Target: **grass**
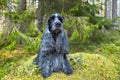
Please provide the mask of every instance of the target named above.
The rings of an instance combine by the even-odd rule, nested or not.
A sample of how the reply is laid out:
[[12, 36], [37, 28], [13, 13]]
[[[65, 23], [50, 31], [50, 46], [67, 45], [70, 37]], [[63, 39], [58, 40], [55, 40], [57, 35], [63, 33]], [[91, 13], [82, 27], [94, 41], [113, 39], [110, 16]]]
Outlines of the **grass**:
[[[69, 76], [64, 75], [66, 74], [60, 73], [54, 73], [46, 80], [120, 80], [120, 36], [120, 32], [116, 31], [110, 31], [106, 33], [104, 33], [98, 32], [88, 39], [85, 43], [81, 43], [80, 41], [76, 42], [77, 41], [70, 41], [70, 44], [69, 49], [70, 55], [68, 55], [69, 60], [74, 70], [74, 71], [73, 75]], [[0, 51], [0, 80], [2, 79], [3, 80], [43, 80], [43, 79], [35, 65], [32, 64], [32, 61], [35, 56], [35, 54], [26, 52], [20, 49], [21, 50], [8, 51], [3, 49], [3, 50]]]

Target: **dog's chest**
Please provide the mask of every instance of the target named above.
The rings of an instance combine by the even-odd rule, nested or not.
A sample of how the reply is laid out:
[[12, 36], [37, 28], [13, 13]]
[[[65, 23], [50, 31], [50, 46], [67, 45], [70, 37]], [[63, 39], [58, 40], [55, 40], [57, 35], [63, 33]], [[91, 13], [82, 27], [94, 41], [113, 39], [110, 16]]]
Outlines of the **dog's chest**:
[[49, 63], [51, 68], [53, 72], [57, 72], [62, 70], [63, 68], [64, 55], [63, 54], [59, 54], [55, 53], [51, 55], [50, 58], [50, 63]]

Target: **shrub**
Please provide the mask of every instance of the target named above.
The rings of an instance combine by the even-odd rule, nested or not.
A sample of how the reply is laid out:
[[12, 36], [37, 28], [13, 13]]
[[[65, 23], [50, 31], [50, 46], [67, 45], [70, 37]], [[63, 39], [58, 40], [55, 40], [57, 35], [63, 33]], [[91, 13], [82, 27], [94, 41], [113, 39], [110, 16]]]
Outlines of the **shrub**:
[[89, 38], [92, 34], [95, 29], [98, 28], [98, 24], [94, 25], [88, 22], [89, 20], [89, 18], [87, 17], [72, 17], [68, 15], [66, 17], [65, 15], [65, 20], [64, 27], [66, 30], [67, 34], [71, 41], [73, 41], [78, 40], [76, 41], [80, 40], [81, 42], [85, 42], [87, 38]]

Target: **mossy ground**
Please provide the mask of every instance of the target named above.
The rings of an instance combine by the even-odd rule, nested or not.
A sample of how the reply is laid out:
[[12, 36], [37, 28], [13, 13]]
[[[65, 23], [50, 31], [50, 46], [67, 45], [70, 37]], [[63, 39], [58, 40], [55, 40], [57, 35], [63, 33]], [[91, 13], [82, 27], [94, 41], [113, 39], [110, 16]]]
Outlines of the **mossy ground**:
[[[70, 42], [70, 46], [69, 49], [70, 55], [69, 53], [68, 58], [74, 70], [74, 72], [72, 75], [68, 76], [62, 73], [54, 73], [46, 80], [119, 80], [120, 78], [120, 36], [120, 32], [108, 32], [104, 34], [101, 33], [99, 36], [94, 36], [94, 39], [90, 39], [90, 40], [82, 44], [80, 43]], [[38, 70], [35, 65], [32, 64], [32, 61], [35, 56], [35, 54], [31, 53], [24, 52], [24, 51], [20, 49], [21, 50], [8, 51], [3, 49], [3, 50], [0, 51], [0, 79], [5, 80], [44, 80], [40, 74]]]
[[[114, 63], [111, 62], [111, 61], [104, 57], [100, 55], [95, 54], [81, 53], [74, 53], [76, 54], [72, 54], [68, 55], [68, 57], [70, 61], [73, 68], [74, 72], [72, 75], [68, 76], [62, 73], [54, 73], [50, 76], [52, 77], [47, 78], [47, 80], [84, 80], [82, 79], [87, 80], [115, 80], [117, 75], [117, 71], [116, 71]], [[32, 60], [33, 60], [35, 56], [28, 56], [27, 58], [27, 56], [22, 59], [23, 60], [19, 60], [18, 59], [17, 64], [13, 62], [11, 64], [13, 65], [8, 68], [8, 74], [7, 74], [1, 79], [6, 80], [43, 80], [42, 76], [40, 74], [35, 65], [32, 64]]]

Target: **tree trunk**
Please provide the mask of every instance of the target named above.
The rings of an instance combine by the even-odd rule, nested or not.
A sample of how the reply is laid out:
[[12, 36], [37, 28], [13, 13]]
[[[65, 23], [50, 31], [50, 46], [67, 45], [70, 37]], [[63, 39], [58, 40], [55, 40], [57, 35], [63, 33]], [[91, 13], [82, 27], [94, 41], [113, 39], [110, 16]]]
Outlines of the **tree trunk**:
[[[4, 26], [2, 31], [4, 32], [1, 34], [0, 35], [0, 49], [7, 46], [12, 43], [15, 39], [15, 35], [13, 35], [13, 29], [14, 27], [13, 26], [10, 18], [6, 18], [5, 22], [6, 20], [5, 26]], [[13, 36], [14, 36], [14, 37], [13, 38]]]
[[37, 26], [40, 31], [43, 32], [42, 28], [43, 22], [44, 10], [44, 0], [38, 0], [38, 4], [37, 15]]
[[112, 4], [111, 0], [105, 0], [105, 18], [107, 19], [111, 19], [112, 17]]
[[[18, 12], [17, 10], [18, 14], [23, 14], [24, 10], [25, 11], [27, 7], [26, 4], [27, 6], [27, 1], [25, 0], [19, 0], [18, 3]], [[27, 22], [19, 22], [16, 24], [16, 28], [21, 32], [24, 34], [25, 34], [28, 28], [28, 24], [25, 23]], [[17, 44], [22, 44], [23, 42], [23, 40], [19, 37], [18, 36], [16, 42], [17, 40]]]
[[[26, 3], [27, 5], [26, 0], [19, 0], [18, 5], [18, 14], [23, 14], [23, 13], [26, 9]], [[26, 22], [20, 22], [16, 25], [19, 30], [23, 33], [27, 32], [26, 31], [27, 24], [26, 26], [25, 23]]]
[[102, 18], [103, 14], [102, 16], [103, 10], [103, 4], [102, 6], [103, 0], [99, 0], [100, 7], [99, 12], [99, 14]]
[[26, 0], [19, 0], [18, 3], [18, 12], [24, 12], [26, 9]]
[[[117, 16], [117, 0], [112, 0], [112, 19], [115, 19]], [[117, 28], [117, 21], [114, 21], [113, 23], [114, 27], [113, 25], [114, 28], [112, 29], [116, 30]]]
[[[104, 14], [105, 14], [104, 18], [106, 19], [110, 19], [111, 17], [111, 9], [110, 6], [111, 6], [110, 2], [111, 4], [110, 0], [105, 0], [105, 9]], [[106, 32], [110, 27], [111, 26], [104, 25], [104, 31]]]
[[112, 18], [116, 18], [117, 16], [117, 0], [112, 0]]
[[[13, 27], [11, 18], [8, 16], [6, 17], [5, 15], [5, 19], [2, 23], [2, 25], [5, 25], [1, 27], [4, 27], [2, 29], [2, 33], [0, 33], [0, 49], [7, 46], [12, 43], [15, 39], [12, 37], [11, 37], [13, 32], [13, 28], [15, 27]], [[12, 12], [12, 5], [13, 7], [11, 0], [8, 0], [7, 3], [7, 7], [8, 5], [6, 13], [8, 11], [9, 15], [10, 13], [9, 12]], [[4, 15], [3, 14], [3, 16], [4, 16]]]
[[34, 2], [37, 0], [29, 0], [30, 4], [29, 2], [30, 6], [30, 7], [34, 7], [35, 9], [34, 4]]
[[[118, 1], [118, 10], [117, 8], [118, 13], [118, 17], [120, 17], [120, 4], [119, 6], [120, 2], [119, 0]], [[118, 20], [118, 23], [120, 29], [120, 20]]]
[[105, 0], [105, 11], [104, 12], [105, 16], [104, 16], [106, 20], [107, 18], [107, 0]]

